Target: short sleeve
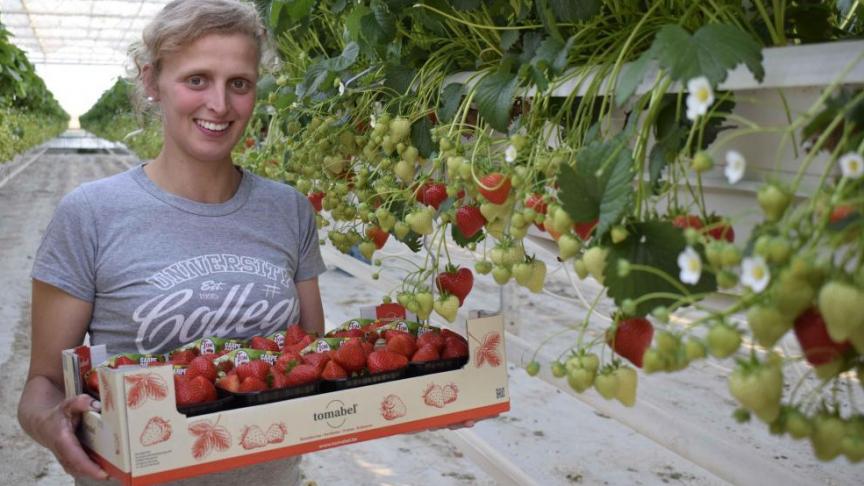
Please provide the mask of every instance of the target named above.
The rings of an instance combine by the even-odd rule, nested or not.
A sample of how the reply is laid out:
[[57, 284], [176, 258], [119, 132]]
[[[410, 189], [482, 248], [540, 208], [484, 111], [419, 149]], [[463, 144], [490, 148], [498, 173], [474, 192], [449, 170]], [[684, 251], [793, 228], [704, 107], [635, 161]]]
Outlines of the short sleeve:
[[299, 238], [299, 244], [298, 265], [294, 278], [295, 282], [298, 282], [314, 278], [327, 270], [320, 252], [318, 232], [316, 222], [315, 213], [309, 201], [304, 197], [298, 193], [298, 214], [299, 230], [298, 234]]
[[78, 188], [63, 198], [57, 208], [37, 251], [31, 277], [56, 287], [79, 299], [92, 303], [95, 297], [97, 237], [95, 221], [91, 207], [82, 188]]

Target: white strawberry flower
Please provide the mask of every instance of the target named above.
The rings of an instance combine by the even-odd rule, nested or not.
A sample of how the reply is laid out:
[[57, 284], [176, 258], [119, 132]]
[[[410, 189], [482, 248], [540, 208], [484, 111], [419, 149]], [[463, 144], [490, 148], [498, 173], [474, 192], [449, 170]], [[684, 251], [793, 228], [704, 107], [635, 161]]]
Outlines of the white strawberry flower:
[[340, 96], [344, 94], [346, 89], [346, 88], [342, 81], [340, 80], [338, 84], [338, 93]]
[[369, 123], [370, 127], [374, 129], [376, 127], [377, 121], [375, 114], [372, 114], [370, 117], [370, 121]]
[[701, 277], [702, 263], [700, 256], [692, 247], [688, 246], [679, 255], [677, 260], [680, 270], [679, 278], [683, 283], [692, 284], [697, 284]]
[[741, 271], [742, 271], [740, 279], [741, 283], [757, 293], [762, 292], [767, 286], [770, 280], [770, 271], [763, 257], [759, 256], [743, 258]]
[[840, 157], [839, 162], [843, 176], [850, 179], [859, 179], [864, 173], [864, 159], [861, 154], [853, 152], [849, 152]]
[[730, 150], [726, 154], [725, 158], [726, 162], [724, 173], [729, 183], [734, 185], [742, 179], [746, 169], [746, 160], [740, 152], [734, 150]]
[[518, 154], [518, 152], [516, 148], [511, 144], [506, 148], [505, 153], [505, 158], [506, 162], [511, 163], [515, 161]]
[[709, 80], [704, 75], [688, 80], [687, 84], [688, 96], [686, 100], [687, 110], [687, 118], [691, 120], [695, 120], [700, 116], [707, 114], [708, 108], [714, 103], [714, 94]]

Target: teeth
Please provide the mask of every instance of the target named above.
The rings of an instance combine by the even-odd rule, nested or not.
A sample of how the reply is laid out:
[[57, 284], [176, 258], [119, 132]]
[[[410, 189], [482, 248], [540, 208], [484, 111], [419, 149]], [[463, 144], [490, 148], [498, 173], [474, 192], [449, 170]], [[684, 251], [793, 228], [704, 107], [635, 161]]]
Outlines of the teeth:
[[225, 123], [219, 124], [206, 121], [202, 120], [196, 120], [196, 123], [200, 126], [206, 129], [213, 131], [221, 131], [226, 130], [230, 123]]

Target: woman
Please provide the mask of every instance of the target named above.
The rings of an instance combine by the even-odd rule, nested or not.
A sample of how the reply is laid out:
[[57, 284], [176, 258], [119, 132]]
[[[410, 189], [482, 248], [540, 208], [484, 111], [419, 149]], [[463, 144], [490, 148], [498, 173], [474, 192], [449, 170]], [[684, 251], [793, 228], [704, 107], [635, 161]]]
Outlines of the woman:
[[[86, 454], [74, 434], [82, 413], [100, 406], [87, 395], [64, 399], [60, 351], [80, 345], [88, 332], [91, 344], [106, 344], [109, 352], [162, 353], [205, 336], [238, 336], [267, 335], [297, 321], [308, 331], [322, 333], [324, 319], [317, 278], [325, 269], [320, 253], [313, 209], [304, 196], [288, 186], [257, 177], [232, 165], [231, 150], [241, 137], [253, 111], [259, 67], [267, 35], [253, 7], [235, 0], [176, 0], [168, 4], [144, 31], [143, 42], [130, 50], [136, 63], [139, 88], [162, 113], [164, 147], [155, 159], [116, 176], [83, 185], [62, 199], [36, 256], [33, 273], [32, 316], [32, 353], [29, 375], [19, 404], [19, 420], [26, 433], [53, 452], [66, 471], [82, 483], [108, 477]], [[289, 484], [299, 479], [296, 458], [187, 481], [196, 484], [218, 480]]]

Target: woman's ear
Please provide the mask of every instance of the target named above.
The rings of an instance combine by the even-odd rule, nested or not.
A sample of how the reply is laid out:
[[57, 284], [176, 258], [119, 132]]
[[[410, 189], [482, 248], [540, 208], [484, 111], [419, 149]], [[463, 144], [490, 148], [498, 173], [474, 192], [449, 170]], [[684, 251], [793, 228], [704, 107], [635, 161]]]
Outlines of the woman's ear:
[[155, 101], [159, 101], [159, 97], [158, 88], [155, 70], [152, 64], [145, 64], [141, 70], [141, 76], [148, 101], [154, 102]]

